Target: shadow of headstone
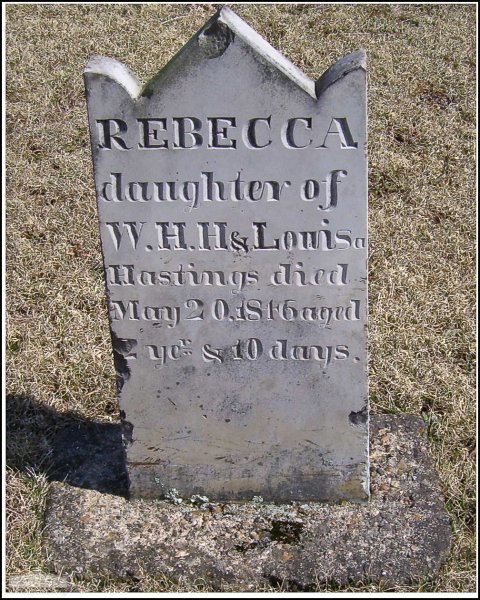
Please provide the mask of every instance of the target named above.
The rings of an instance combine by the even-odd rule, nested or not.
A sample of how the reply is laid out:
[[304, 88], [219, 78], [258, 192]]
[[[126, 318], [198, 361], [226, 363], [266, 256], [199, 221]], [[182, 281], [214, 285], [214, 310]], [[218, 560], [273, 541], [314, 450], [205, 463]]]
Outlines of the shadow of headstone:
[[73, 486], [123, 496], [127, 496], [128, 482], [120, 424], [95, 422], [82, 419], [73, 413], [60, 413], [36, 401], [32, 396], [11, 394], [7, 396], [6, 416], [7, 420], [7, 466], [22, 471], [29, 469], [44, 474], [50, 481], [62, 481]]

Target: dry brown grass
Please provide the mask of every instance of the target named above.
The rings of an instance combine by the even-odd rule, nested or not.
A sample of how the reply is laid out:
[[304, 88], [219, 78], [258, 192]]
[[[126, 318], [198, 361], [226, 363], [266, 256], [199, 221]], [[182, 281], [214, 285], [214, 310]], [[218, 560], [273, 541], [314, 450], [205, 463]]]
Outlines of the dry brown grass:
[[[367, 49], [369, 64], [370, 209], [370, 383], [372, 411], [421, 413], [429, 423], [431, 451], [441, 478], [455, 536], [452, 556], [436, 581], [415, 586], [416, 590], [463, 592], [475, 590], [475, 207], [475, 101], [476, 13], [473, 5], [267, 5], [231, 5], [245, 20], [310, 76], [316, 78], [337, 58], [362, 46]], [[8, 570], [13, 574], [43, 569], [40, 548], [41, 516], [48, 484], [40, 469], [52, 429], [47, 412], [74, 413], [86, 419], [117, 419], [113, 364], [110, 348], [82, 75], [82, 68], [92, 54], [106, 54], [127, 63], [144, 81], [165, 64], [214, 11], [217, 5], [19, 5], [7, 5], [7, 198], [8, 392], [11, 396], [9, 419], [8, 522]], [[125, 591], [125, 583], [90, 581], [81, 589]], [[150, 584], [149, 590], [178, 589], [159, 582]], [[373, 584], [355, 590], [377, 591]]]

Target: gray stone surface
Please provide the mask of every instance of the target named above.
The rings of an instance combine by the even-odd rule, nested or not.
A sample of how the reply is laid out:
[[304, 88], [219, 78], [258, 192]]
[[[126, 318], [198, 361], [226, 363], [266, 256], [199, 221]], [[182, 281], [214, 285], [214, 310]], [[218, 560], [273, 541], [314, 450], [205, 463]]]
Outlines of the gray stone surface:
[[85, 77], [100, 226], [109, 301], [110, 321], [132, 497], [160, 497], [174, 487], [184, 494], [206, 494], [215, 499], [245, 499], [256, 494], [275, 501], [304, 500], [366, 499], [368, 495], [367, 349], [367, 247], [366, 76], [364, 51], [356, 52], [337, 62], [315, 84], [227, 8], [220, 10], [157, 75], [142, 88], [127, 67], [108, 57], [94, 57], [85, 68]]
[[[256, 588], [266, 583], [288, 585], [290, 589], [313, 590], [327, 580], [341, 585], [352, 582], [379, 581], [388, 586], [405, 584], [434, 575], [448, 556], [451, 542], [451, 532], [437, 477], [427, 451], [427, 443], [423, 421], [415, 416], [374, 416], [371, 421], [372, 488], [370, 502], [330, 504], [293, 502], [288, 504], [255, 503], [216, 503], [197, 497], [192, 504], [187, 497], [180, 503], [173, 495], [171, 502], [155, 500], [132, 500], [58, 483], [53, 483], [44, 527], [44, 548], [48, 563], [53, 570], [64, 575], [91, 576], [136, 577], [140, 590], [145, 577], [165, 576], [188, 585], [202, 579], [215, 589], [231, 588], [243, 591]], [[88, 461], [78, 460], [77, 480], [84, 480]], [[106, 452], [104, 461], [118, 471], [115, 458]], [[89, 480], [99, 489], [102, 481]]]
[[63, 592], [76, 592], [74, 584], [62, 577], [40, 572], [34, 572], [29, 574], [15, 575], [8, 577], [7, 582], [6, 591], [17, 594], [20, 593], [29, 593], [38, 592], [42, 593]]

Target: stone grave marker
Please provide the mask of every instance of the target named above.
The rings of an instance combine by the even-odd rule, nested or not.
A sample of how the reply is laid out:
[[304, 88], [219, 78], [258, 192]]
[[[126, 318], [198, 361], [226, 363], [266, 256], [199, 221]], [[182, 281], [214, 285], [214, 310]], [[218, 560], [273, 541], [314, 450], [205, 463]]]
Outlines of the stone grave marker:
[[368, 499], [367, 312], [367, 194], [365, 53], [361, 51], [348, 55], [330, 68], [314, 83], [228, 8], [222, 8], [143, 88], [126, 66], [110, 58], [94, 57], [85, 68], [85, 77], [99, 219], [120, 410], [132, 497], [160, 497], [175, 490], [183, 497], [201, 493], [213, 499], [250, 500], [254, 495], [273, 501]]

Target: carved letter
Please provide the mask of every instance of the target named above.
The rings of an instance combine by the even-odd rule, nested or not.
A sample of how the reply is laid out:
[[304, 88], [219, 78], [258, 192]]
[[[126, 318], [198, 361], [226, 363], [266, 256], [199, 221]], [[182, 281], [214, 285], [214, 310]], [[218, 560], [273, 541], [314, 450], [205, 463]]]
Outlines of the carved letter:
[[[348, 125], [347, 118], [332, 118], [330, 125], [323, 142], [321, 146], [316, 148], [327, 148], [326, 143], [327, 139], [329, 135], [338, 135], [340, 139], [341, 143], [341, 148], [350, 149], [354, 149], [358, 148], [358, 143], [354, 141]], [[335, 126], [336, 130], [331, 129], [333, 123]]]
[[255, 149], [260, 149], [269, 146], [272, 142], [270, 137], [267, 142], [263, 144], [260, 144], [257, 139], [256, 125], [260, 122], [266, 123], [268, 125], [268, 129], [270, 130], [271, 120], [271, 115], [267, 118], [255, 118], [250, 120], [248, 126], [246, 133], [245, 140], [246, 146]]
[[289, 119], [285, 128], [284, 135], [282, 136], [286, 147], [291, 148], [299, 149], [308, 147], [312, 142], [311, 137], [308, 142], [302, 145], [295, 142], [294, 133], [295, 127], [297, 122], [300, 122], [304, 124], [306, 129], [312, 130], [312, 118], [300, 118], [295, 118]]
[[[140, 126], [140, 132], [142, 143], [139, 143], [139, 148], [145, 148], [149, 149], [160, 148], [168, 148], [168, 141], [164, 140], [160, 143], [151, 143], [154, 141], [159, 141], [159, 132], [161, 131], [165, 132], [167, 128], [166, 125], [166, 119], [137, 119]], [[152, 124], [155, 124], [155, 128]]]
[[218, 117], [207, 118], [209, 126], [209, 141], [208, 148], [216, 148], [225, 149], [236, 148], [236, 140], [228, 140], [227, 134], [228, 126], [236, 127], [236, 118]]
[[[97, 122], [99, 126], [100, 141], [98, 146], [102, 149], [112, 149], [112, 141], [115, 143], [116, 147], [122, 150], [127, 150], [132, 147], [127, 146], [124, 140], [118, 135], [121, 133], [126, 133], [128, 128], [127, 124], [125, 121], [118, 119], [98, 119]], [[111, 124], [115, 125], [116, 131], [112, 133]]]
[[[173, 148], [191, 149], [201, 147], [203, 139], [199, 132], [201, 129], [201, 123], [200, 119], [193, 117], [180, 117], [178, 118], [173, 118], [175, 136], [175, 140], [173, 144]], [[190, 136], [191, 145], [187, 145], [187, 136]], [[190, 126], [190, 131], [186, 129], [187, 124]]]

